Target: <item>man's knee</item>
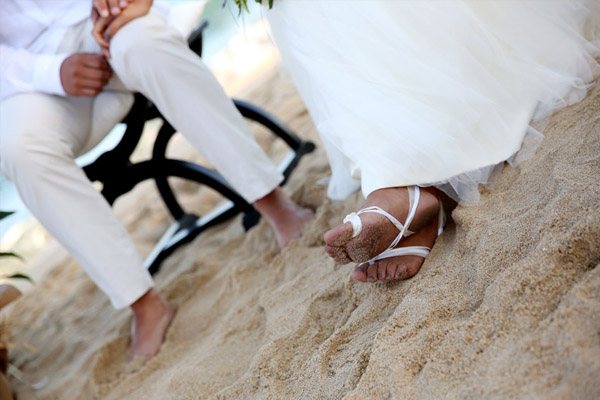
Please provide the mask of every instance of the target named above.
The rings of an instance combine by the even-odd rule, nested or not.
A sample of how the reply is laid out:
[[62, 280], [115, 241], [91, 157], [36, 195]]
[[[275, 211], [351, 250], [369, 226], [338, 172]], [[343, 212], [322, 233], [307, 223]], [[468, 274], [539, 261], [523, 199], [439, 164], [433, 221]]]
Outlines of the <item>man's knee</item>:
[[110, 49], [111, 55], [111, 64], [121, 79], [127, 84], [130, 80], [129, 75], [139, 72], [154, 71], [160, 64], [160, 54], [166, 50], [172, 50], [173, 46], [182, 46], [187, 47], [185, 40], [176, 30], [168, 25], [161, 16], [150, 14], [143, 17], [137, 18], [126, 24], [119, 30], [111, 41]]
[[9, 180], [16, 181], [18, 176], [43, 177], [59, 164], [61, 160], [65, 160], [73, 158], [66, 144], [53, 142], [49, 140], [45, 140], [43, 135], [38, 132], [20, 132], [17, 134], [2, 138], [0, 145], [0, 170]]

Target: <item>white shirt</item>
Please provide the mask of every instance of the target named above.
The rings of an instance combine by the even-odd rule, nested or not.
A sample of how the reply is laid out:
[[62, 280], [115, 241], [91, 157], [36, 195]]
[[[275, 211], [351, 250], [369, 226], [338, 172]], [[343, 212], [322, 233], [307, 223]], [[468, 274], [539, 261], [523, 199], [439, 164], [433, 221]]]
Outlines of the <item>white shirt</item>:
[[64, 91], [60, 80], [60, 65], [69, 54], [57, 54], [57, 50], [65, 34], [70, 27], [88, 18], [91, 13], [91, 0], [0, 0], [0, 99], [22, 92], [40, 92], [64, 95]]
[[[69, 28], [91, 17], [92, 0], [0, 0], [0, 100], [19, 93], [30, 92], [40, 92], [61, 95], [65, 95], [60, 78], [60, 65], [70, 54], [57, 52]], [[163, 3], [158, 6], [160, 13], [166, 16], [170, 9]], [[195, 18], [199, 16], [201, 9], [196, 5], [192, 13]], [[197, 4], [198, 0], [189, 3]]]

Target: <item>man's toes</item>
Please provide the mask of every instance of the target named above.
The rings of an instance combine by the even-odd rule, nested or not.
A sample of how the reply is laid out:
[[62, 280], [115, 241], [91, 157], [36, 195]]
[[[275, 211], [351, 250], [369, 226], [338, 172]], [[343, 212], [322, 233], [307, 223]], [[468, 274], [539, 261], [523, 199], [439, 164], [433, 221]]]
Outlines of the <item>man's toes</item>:
[[349, 257], [344, 247], [337, 247], [326, 245], [325, 248], [326, 253], [338, 264], [346, 264], [351, 262], [352, 261]]
[[326, 244], [330, 246], [337, 247], [343, 246], [352, 239], [353, 231], [352, 225], [349, 223], [344, 223], [333, 228], [326, 232], [323, 237]]
[[159, 311], [160, 315], [153, 315], [151, 319], [144, 321], [138, 321], [135, 317], [132, 323], [132, 341], [129, 352], [128, 361], [132, 361], [136, 359], [142, 359], [146, 361], [155, 356], [159, 351], [161, 346], [164, 341], [166, 333], [170, 326], [175, 315], [175, 310], [166, 304], [165, 310]]
[[357, 266], [356, 267], [352, 274], [352, 278], [356, 281], [365, 282], [367, 282], [367, 273], [366, 269], [367, 269], [366, 265], [362, 264]]

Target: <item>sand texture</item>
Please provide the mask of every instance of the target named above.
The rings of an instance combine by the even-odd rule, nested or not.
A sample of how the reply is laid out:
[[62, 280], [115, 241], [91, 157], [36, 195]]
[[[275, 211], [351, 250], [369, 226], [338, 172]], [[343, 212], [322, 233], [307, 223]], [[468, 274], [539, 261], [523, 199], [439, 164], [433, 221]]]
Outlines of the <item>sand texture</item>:
[[[20, 399], [157, 399], [503, 399], [600, 399], [600, 104], [600, 87], [596, 87], [584, 101], [560, 112], [550, 119], [542, 146], [533, 158], [518, 167], [507, 167], [483, 193], [480, 204], [454, 209], [452, 222], [437, 243], [421, 272], [411, 280], [389, 284], [361, 284], [350, 281], [351, 265], [335, 266], [323, 252], [322, 234], [362, 203], [359, 193], [339, 204], [327, 200], [321, 181], [329, 172], [323, 149], [305, 158], [286, 189], [295, 200], [316, 210], [317, 217], [302, 238], [279, 252], [273, 234], [264, 222], [244, 234], [239, 217], [207, 232], [169, 258], [156, 279], [158, 288], [179, 308], [161, 353], [144, 366], [125, 364], [130, 318], [129, 311], [115, 311], [77, 265], [64, 255], [51, 258], [56, 264], [48, 279], [9, 308], [5, 320], [10, 336], [12, 360], [32, 383], [48, 378], [44, 388], [36, 392], [12, 377]], [[289, 80], [277, 72], [244, 96], [273, 112], [304, 137], [317, 141], [314, 125]], [[151, 185], [143, 186], [116, 207], [142, 251], [147, 252], [169, 223]], [[211, 204], [215, 196], [182, 183], [187, 204]]]

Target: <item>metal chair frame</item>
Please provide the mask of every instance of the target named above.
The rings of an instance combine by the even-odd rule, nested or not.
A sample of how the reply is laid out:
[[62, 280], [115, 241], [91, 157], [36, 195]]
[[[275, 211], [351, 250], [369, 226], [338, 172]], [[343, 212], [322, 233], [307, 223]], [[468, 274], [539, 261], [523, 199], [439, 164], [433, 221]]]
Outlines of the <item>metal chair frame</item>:
[[[146, 268], [153, 274], [158, 272], [162, 262], [180, 246], [190, 241], [207, 229], [235, 216], [240, 213], [244, 213], [243, 223], [246, 230], [258, 223], [259, 215], [225, 180], [217, 171], [188, 161], [168, 158], [166, 154], [168, 144], [176, 131], [152, 103], [141, 94], [135, 94], [135, 100], [131, 110], [122, 122], [126, 125], [126, 131], [118, 144], [112, 149], [102, 154], [94, 161], [83, 168], [90, 181], [101, 182], [103, 187], [101, 193], [111, 205], [121, 196], [129, 192], [140, 182], [150, 179], [154, 180], [164, 204], [175, 221], [162, 237], [145, 261]], [[302, 157], [315, 149], [315, 145], [300, 138], [272, 115], [250, 103], [233, 99], [234, 104], [244, 117], [260, 124], [285, 142], [290, 148], [290, 154], [280, 163], [279, 168], [285, 178], [282, 184], [286, 182]], [[187, 179], [209, 187], [217, 191], [226, 198], [226, 202], [205, 215], [201, 216], [186, 212], [177, 199], [175, 192], [168, 182], [167, 177], [177, 177]], [[146, 121], [160, 117], [164, 122], [155, 140], [151, 158], [140, 162], [132, 163], [130, 157], [138, 144]], [[190, 36], [188, 40], [189, 47], [198, 55], [202, 55], [203, 32], [207, 25], [205, 21]]]

